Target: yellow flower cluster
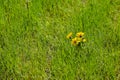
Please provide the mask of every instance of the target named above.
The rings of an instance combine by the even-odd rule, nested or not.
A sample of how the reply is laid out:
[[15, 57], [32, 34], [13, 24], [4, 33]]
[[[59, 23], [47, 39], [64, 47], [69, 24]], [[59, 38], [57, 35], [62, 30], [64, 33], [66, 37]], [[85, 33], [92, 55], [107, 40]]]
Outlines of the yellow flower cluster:
[[84, 38], [84, 34], [85, 33], [81, 32], [76, 33], [76, 37], [74, 38], [72, 39], [72, 34], [72, 32], [71, 32], [67, 35], [67, 39], [71, 39], [73, 40], [71, 40], [71, 44], [75, 46], [76, 46], [83, 42], [86, 42], [86, 39]]

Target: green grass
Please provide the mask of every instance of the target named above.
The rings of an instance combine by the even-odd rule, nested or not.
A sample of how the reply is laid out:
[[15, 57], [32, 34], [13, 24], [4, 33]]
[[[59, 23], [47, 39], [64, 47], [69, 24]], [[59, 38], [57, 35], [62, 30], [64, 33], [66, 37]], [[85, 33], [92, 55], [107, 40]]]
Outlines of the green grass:
[[[17, 80], [120, 80], [120, 0], [27, 0], [12, 0], [0, 0], [0, 79], [3, 80], [12, 80], [10, 79]], [[76, 47], [72, 45], [66, 38], [66, 35], [70, 32], [76, 33], [80, 31], [84, 31], [87, 41], [85, 44], [84, 48]]]

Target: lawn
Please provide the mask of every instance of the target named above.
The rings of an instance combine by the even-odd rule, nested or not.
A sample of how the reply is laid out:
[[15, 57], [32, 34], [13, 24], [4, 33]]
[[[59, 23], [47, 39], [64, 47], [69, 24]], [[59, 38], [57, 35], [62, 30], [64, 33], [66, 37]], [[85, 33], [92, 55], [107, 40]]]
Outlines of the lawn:
[[[120, 0], [0, 0], [0, 80], [120, 80]], [[71, 40], [67, 39], [66, 36], [72, 31], [72, 38], [74, 38], [78, 32], [83, 32], [86, 40], [83, 45], [77, 46], [71, 44]]]

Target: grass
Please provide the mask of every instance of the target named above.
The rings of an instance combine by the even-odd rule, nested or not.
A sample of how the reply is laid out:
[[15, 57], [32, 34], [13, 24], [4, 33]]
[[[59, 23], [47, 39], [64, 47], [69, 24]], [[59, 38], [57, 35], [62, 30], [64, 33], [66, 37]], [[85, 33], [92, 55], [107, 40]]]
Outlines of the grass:
[[[0, 79], [5, 80], [9, 80], [13, 79], [18, 80], [119, 80], [120, 78], [120, 20], [120, 1], [118, 0], [60, 0], [0, 0]], [[70, 42], [66, 39], [66, 35], [71, 32], [75, 33], [80, 31], [84, 32], [87, 40], [85, 44], [84, 48], [76, 47], [70, 44]]]

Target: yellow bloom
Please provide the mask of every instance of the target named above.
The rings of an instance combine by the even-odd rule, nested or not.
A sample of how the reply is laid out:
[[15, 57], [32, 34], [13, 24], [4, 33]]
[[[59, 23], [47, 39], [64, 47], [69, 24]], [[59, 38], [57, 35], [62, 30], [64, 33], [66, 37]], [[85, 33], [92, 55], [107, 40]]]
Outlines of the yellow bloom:
[[83, 39], [83, 42], [86, 42], [86, 39]]
[[79, 42], [82, 42], [82, 38], [77, 38], [78, 43]]
[[70, 32], [67, 36], [67, 37], [69, 40], [72, 36], [72, 32]]
[[75, 46], [79, 44], [79, 42], [77, 38], [75, 38], [77, 37], [73, 38], [71, 42], [73, 46], [74, 45]]
[[76, 34], [77, 37], [81, 37], [85, 34], [83, 32], [79, 32]]

